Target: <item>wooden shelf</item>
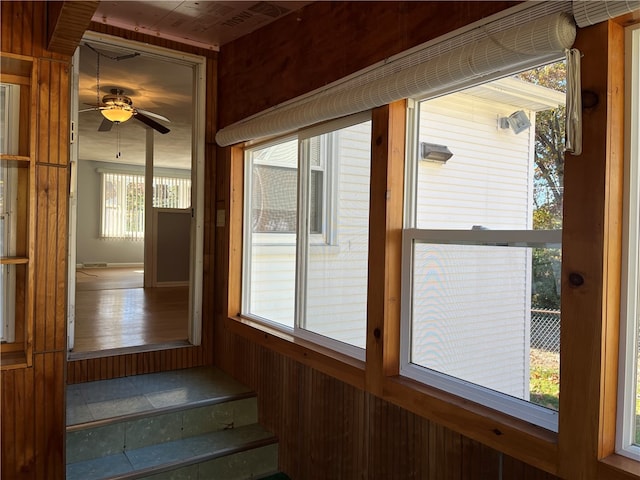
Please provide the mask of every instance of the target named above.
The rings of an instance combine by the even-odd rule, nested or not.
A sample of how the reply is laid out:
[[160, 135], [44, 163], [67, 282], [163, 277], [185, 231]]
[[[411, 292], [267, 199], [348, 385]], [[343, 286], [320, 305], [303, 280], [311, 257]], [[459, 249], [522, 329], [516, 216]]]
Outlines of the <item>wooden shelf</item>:
[[31, 161], [31, 157], [29, 156], [18, 155], [0, 154], [0, 162], [7, 163], [11, 166], [24, 167], [24, 168], [28, 167]]
[[6, 52], [2, 52], [2, 57], [0, 57], [0, 68], [2, 72], [2, 77], [9, 76], [23, 77], [30, 83], [31, 81], [33, 58], [16, 54]]
[[[0, 366], [0, 370], [14, 369], [27, 367], [28, 365], [27, 359], [24, 350], [19, 351], [11, 352], [0, 352]], [[1, 351], [6, 344], [2, 344], [0, 347], [0, 351]]]
[[0, 257], [0, 264], [7, 265], [13, 265], [28, 264], [29, 260], [27, 257]]

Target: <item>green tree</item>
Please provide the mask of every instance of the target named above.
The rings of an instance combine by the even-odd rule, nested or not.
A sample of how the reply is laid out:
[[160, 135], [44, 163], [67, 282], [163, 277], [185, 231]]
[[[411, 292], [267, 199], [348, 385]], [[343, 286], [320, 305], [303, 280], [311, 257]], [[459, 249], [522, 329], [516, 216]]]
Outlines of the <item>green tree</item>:
[[[535, 132], [534, 198], [533, 229], [558, 229], [562, 227], [562, 210], [564, 170], [564, 153], [565, 105], [552, 109], [536, 113]], [[533, 286], [532, 305], [537, 308], [560, 309], [560, 250], [546, 249], [535, 249], [533, 253]], [[529, 70], [518, 75], [520, 79], [562, 92], [566, 91], [566, 67], [564, 61]]]

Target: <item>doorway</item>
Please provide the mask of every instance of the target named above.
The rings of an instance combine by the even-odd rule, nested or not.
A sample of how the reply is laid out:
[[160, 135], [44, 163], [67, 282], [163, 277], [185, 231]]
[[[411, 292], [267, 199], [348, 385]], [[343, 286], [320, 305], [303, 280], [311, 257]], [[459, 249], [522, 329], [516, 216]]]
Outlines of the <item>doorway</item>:
[[72, 172], [69, 207], [68, 347], [70, 358], [84, 358], [199, 344], [201, 331], [204, 138], [205, 61], [203, 57], [185, 54], [105, 35], [87, 33], [74, 57], [72, 108], [77, 134], [72, 147]]

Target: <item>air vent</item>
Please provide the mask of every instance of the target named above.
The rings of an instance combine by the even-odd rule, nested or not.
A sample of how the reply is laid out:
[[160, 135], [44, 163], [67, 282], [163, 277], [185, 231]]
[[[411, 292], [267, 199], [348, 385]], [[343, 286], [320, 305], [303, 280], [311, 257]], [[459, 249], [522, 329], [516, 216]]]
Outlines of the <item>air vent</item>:
[[285, 14], [290, 12], [290, 10], [282, 6], [267, 2], [259, 2], [249, 8], [250, 11], [273, 18], [277, 18]]

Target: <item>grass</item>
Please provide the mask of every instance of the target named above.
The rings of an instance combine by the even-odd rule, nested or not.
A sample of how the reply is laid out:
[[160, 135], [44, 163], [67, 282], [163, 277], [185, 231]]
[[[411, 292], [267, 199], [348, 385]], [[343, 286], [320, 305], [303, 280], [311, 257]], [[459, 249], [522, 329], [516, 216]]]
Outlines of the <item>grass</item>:
[[635, 426], [635, 443], [640, 446], [640, 361], [639, 361], [637, 377], [636, 393]]
[[[539, 350], [532, 349], [530, 356], [530, 402], [548, 408], [558, 411], [559, 407], [559, 355]], [[637, 376], [635, 415], [635, 443], [640, 445], [640, 372]]]
[[531, 367], [530, 376], [530, 401], [535, 404], [557, 411], [559, 407], [559, 373], [557, 369], [541, 367]]
[[559, 406], [559, 354], [548, 352], [542, 350], [532, 349], [530, 353], [530, 402], [558, 411]]

